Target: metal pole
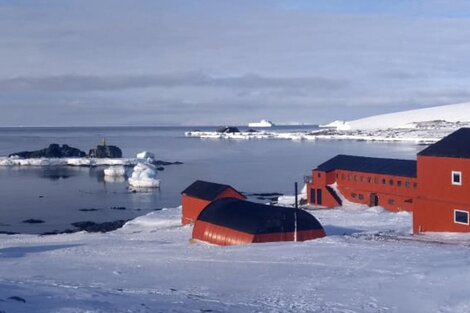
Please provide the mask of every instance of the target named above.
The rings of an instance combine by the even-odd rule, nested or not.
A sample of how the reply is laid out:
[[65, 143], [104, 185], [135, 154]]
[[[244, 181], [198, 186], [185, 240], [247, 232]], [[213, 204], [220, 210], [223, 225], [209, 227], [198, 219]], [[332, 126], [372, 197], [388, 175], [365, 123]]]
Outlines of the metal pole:
[[297, 210], [298, 206], [298, 184], [299, 183], [295, 182], [295, 207]]
[[298, 195], [297, 197], [298, 191], [298, 185], [296, 181], [295, 183], [295, 204], [294, 221], [294, 241], [297, 242], [297, 218], [298, 200]]

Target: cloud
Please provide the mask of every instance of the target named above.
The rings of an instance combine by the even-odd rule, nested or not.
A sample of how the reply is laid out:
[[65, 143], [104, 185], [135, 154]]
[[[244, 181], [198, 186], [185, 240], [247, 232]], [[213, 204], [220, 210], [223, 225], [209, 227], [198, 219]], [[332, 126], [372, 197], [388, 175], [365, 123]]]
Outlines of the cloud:
[[0, 91], [95, 91], [118, 90], [133, 88], [164, 87], [170, 88], [177, 87], [204, 87], [227, 88], [259, 89], [272, 88], [308, 88], [313, 90], [334, 89], [344, 88], [348, 85], [347, 81], [343, 80], [318, 77], [265, 77], [253, 74], [249, 75], [228, 77], [215, 77], [199, 73], [185, 73], [181, 74], [155, 75], [127, 76], [102, 76], [80, 75], [66, 75], [46, 77], [22, 77], [0, 80]]
[[394, 110], [462, 101], [470, 98], [466, 87], [470, 84], [470, 18], [461, 12], [470, 12], [470, 2], [462, 1], [429, 0], [424, 7], [421, 1], [356, 0], [284, 1], [245, 0], [97, 1], [27, 0], [0, 2], [0, 125], [49, 125], [60, 123], [77, 125], [117, 124], [134, 124], [211, 123], [218, 121], [243, 121], [265, 118], [281, 121], [285, 119], [312, 123], [338, 119], [348, 119]]

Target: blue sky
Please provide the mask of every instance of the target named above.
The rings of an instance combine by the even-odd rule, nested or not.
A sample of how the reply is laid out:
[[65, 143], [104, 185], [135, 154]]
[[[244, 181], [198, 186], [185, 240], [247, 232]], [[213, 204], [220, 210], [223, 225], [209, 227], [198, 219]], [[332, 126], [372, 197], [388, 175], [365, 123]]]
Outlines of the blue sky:
[[264, 118], [279, 122], [322, 123], [337, 119], [352, 119], [375, 114], [466, 101], [470, 100], [470, 25], [468, 1], [272, 1], [225, 1], [221, 0], [179, 1], [0, 1], [0, 126], [121, 125], [203, 125], [242, 124]]

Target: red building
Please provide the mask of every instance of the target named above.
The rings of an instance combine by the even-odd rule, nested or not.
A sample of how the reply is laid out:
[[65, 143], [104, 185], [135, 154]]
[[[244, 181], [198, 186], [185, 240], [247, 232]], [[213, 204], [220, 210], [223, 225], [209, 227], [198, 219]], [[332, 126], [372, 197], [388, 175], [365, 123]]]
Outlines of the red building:
[[237, 191], [232, 186], [197, 180], [183, 191], [182, 192], [182, 225], [194, 223], [202, 210], [213, 201], [224, 198], [233, 198], [243, 200], [247, 198]]
[[231, 198], [217, 200], [209, 204], [198, 216], [193, 229], [193, 239], [224, 246], [268, 242], [291, 241], [302, 241], [325, 237], [325, 232], [323, 228], [316, 218], [306, 211], [289, 207], [273, 206], [255, 203]]
[[418, 165], [417, 171], [418, 175], [418, 195], [413, 216], [413, 233], [426, 232], [470, 232], [469, 220], [470, 204], [470, 128], [462, 128], [418, 153], [417, 161]]
[[314, 206], [331, 208], [341, 206], [344, 199], [352, 202], [374, 206], [379, 205], [390, 211], [399, 211], [404, 210], [413, 212], [413, 232], [470, 232], [469, 218], [470, 210], [470, 128], [462, 128], [418, 153], [417, 160], [402, 160], [339, 155], [325, 162], [312, 171], [311, 181], [308, 185], [308, 203]]
[[312, 173], [311, 181], [308, 185], [308, 202], [312, 205], [330, 208], [341, 206], [344, 199], [356, 203], [365, 204], [371, 206], [381, 206], [391, 211], [412, 211], [417, 192], [416, 161], [343, 155], [339, 155], [319, 165]]

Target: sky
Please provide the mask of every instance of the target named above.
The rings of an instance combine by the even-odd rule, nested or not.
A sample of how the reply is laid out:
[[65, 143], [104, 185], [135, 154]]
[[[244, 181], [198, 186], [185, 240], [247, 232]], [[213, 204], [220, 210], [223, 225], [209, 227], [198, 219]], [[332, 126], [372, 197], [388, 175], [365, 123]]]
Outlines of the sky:
[[259, 0], [168, 0], [112, 0], [88, 1], [40, 0], [8, 1], [0, 0], [0, 126], [215, 125], [241, 125], [262, 119], [269, 119], [276, 123], [326, 123], [337, 119], [350, 120], [376, 114], [470, 101], [470, 2], [462, 0], [395, 1], [383, 0], [301, 0], [297, 1]]

